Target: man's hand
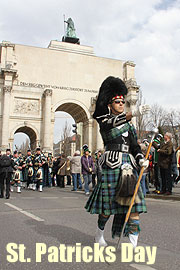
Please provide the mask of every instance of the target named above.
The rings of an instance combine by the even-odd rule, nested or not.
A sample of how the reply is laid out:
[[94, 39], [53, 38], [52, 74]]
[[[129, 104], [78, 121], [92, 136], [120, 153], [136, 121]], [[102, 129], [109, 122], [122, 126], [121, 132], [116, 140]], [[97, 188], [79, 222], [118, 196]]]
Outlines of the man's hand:
[[129, 121], [131, 120], [133, 116], [132, 113], [133, 112], [127, 112], [126, 115], [126, 120]]

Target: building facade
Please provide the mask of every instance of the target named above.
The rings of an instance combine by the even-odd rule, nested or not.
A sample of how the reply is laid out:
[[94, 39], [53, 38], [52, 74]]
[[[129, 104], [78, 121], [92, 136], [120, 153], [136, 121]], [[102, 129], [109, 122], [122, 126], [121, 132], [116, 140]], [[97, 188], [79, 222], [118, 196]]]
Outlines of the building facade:
[[39, 145], [44, 151], [48, 152], [53, 150], [53, 145], [55, 114], [56, 111], [63, 111], [69, 113], [74, 119], [77, 125], [81, 126], [81, 144], [87, 143], [92, 151], [103, 147], [102, 141], [97, 124], [92, 117], [99, 88], [103, 80], [110, 75], [122, 78], [125, 81], [128, 88], [127, 103], [127, 112], [136, 106], [137, 96], [139, 89], [134, 76], [135, 66], [133, 62], [117, 60], [107, 58], [99, 57], [94, 54], [93, 47], [57, 41], [51, 41], [48, 48], [42, 48], [16, 44], [4, 41], [0, 45], [0, 147], [3, 152], [9, 146], [12, 150], [15, 133], [22, 132], [29, 136], [30, 140], [31, 149], [35, 149]]

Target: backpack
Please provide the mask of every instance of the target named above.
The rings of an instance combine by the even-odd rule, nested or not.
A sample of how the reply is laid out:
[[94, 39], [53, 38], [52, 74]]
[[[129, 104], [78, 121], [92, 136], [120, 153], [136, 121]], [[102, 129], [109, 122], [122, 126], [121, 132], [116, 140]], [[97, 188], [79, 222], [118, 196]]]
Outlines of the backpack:
[[11, 166], [11, 158], [9, 156], [3, 155], [0, 159], [0, 167], [7, 167]]

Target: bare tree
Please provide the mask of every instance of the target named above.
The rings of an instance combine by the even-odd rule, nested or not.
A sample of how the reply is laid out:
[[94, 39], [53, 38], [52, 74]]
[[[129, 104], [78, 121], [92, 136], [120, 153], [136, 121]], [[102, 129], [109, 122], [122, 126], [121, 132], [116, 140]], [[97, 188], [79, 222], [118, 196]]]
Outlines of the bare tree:
[[26, 156], [27, 152], [28, 148], [29, 150], [29, 140], [30, 139], [26, 138], [26, 141], [22, 143], [20, 147], [18, 147], [18, 152], [20, 150], [24, 156], [25, 154]]
[[157, 104], [155, 104], [151, 106], [150, 117], [151, 121], [149, 125], [149, 128], [150, 130], [155, 127], [158, 127], [159, 131], [159, 133], [164, 134], [167, 132], [171, 132], [173, 137], [173, 142], [175, 146], [176, 147], [177, 147], [179, 143], [180, 121], [180, 112], [173, 109], [166, 110], [161, 106]]
[[67, 156], [69, 152], [69, 148], [70, 146], [69, 142], [70, 142], [71, 131], [71, 127], [66, 120], [64, 127], [63, 128], [63, 129], [61, 137], [62, 145], [62, 150], [64, 155]]
[[156, 103], [157, 104], [152, 105], [151, 108], [149, 115], [150, 119], [149, 125], [149, 129], [158, 128], [160, 129], [158, 130], [163, 130], [163, 127], [166, 126], [167, 122], [167, 111], [161, 106]]
[[179, 132], [180, 120], [179, 115], [180, 117], [180, 112], [176, 111], [172, 109], [170, 109], [170, 111], [166, 116], [166, 120], [167, 126], [165, 127], [165, 131], [167, 132], [171, 132], [173, 136], [173, 139], [174, 143], [176, 149], [179, 143]]

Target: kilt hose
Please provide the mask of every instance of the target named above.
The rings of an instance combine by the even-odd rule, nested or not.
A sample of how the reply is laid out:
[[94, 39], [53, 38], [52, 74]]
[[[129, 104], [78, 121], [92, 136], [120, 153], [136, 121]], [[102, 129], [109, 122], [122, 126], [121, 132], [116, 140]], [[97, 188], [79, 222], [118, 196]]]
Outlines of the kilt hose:
[[[86, 210], [92, 214], [114, 215], [112, 227], [112, 237], [120, 236], [123, 226], [125, 219], [126, 214], [129, 208], [128, 206], [124, 205], [119, 205], [115, 200], [116, 195], [116, 191], [119, 181], [121, 173], [121, 165], [113, 170], [105, 164], [103, 164], [102, 169], [102, 179], [98, 181], [98, 182], [88, 200], [85, 206]], [[141, 213], [147, 213], [146, 205], [142, 191], [141, 187], [139, 187], [138, 194], [140, 199], [140, 203], [134, 203], [131, 212], [134, 213], [136, 212]], [[127, 156], [124, 160], [127, 162]]]

